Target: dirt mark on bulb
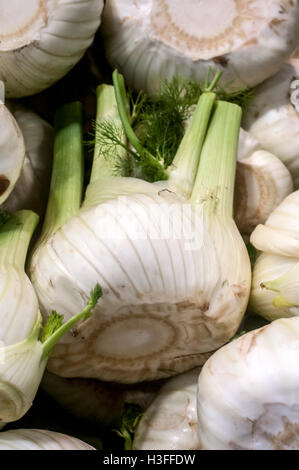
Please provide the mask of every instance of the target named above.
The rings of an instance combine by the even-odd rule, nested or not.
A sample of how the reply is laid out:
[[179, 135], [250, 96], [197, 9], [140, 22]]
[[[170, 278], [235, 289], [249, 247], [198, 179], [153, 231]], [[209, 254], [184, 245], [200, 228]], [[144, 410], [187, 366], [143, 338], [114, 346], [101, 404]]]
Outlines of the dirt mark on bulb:
[[0, 174], [0, 196], [5, 193], [5, 192], [8, 188], [10, 184], [10, 180], [5, 176], [6, 175]]

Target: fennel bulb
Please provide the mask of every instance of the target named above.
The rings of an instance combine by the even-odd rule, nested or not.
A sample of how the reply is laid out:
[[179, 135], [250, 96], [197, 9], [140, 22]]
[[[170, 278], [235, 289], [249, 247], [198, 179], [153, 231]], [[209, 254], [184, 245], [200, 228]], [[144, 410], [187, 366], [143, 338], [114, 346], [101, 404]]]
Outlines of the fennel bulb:
[[8, 197], [14, 188], [21, 172], [25, 156], [25, 145], [23, 136], [19, 126], [13, 116], [5, 105], [0, 101], [0, 123], [1, 127], [0, 140], [0, 204], [2, 204]]
[[25, 260], [30, 239], [38, 221], [38, 216], [32, 212], [23, 210], [8, 216], [8, 220], [3, 222], [0, 228], [0, 422], [1, 426], [8, 422], [18, 420], [27, 412], [31, 405], [42, 377], [51, 350], [62, 335], [78, 321], [87, 318], [99, 296], [99, 292], [94, 292], [84, 311], [74, 317], [68, 322], [61, 326], [62, 316], [54, 312], [50, 317], [44, 328], [41, 340], [39, 338], [41, 330], [41, 316], [39, 310], [38, 301], [32, 285], [24, 271]]
[[299, 229], [298, 217], [299, 189], [288, 196], [271, 214], [264, 225], [259, 225], [254, 231], [251, 236], [251, 242], [259, 251], [263, 252], [256, 261], [253, 272], [253, 280], [250, 304], [253, 311], [271, 320], [284, 317], [299, 315], [298, 271], [299, 267], [298, 235]]
[[297, 1], [265, 0], [254, 1], [248, 0], [184, 0], [134, 0], [106, 0], [102, 20], [102, 31], [105, 41], [107, 57], [113, 67], [117, 67], [124, 75], [127, 83], [134, 88], [155, 92], [163, 79], [182, 75], [202, 82], [209, 67], [220, 69], [224, 72], [223, 86], [227, 88], [253, 87], [277, 72], [298, 45], [299, 37], [298, 25], [299, 15], [299, 5]]
[[0, 450], [75, 450], [95, 450], [92, 446], [78, 439], [65, 434], [60, 433], [47, 430], [31, 429], [19, 429], [15, 430], [11, 430], [0, 433]]
[[[113, 176], [111, 162], [115, 157], [115, 150], [107, 156], [100, 145], [96, 145], [91, 178], [82, 207], [80, 198], [82, 177], [82, 131], [80, 112], [76, 104], [63, 108], [57, 116], [53, 171], [48, 206], [41, 238], [34, 252], [30, 266], [30, 275], [38, 296], [42, 314], [46, 317], [54, 307], [68, 317], [84, 303], [91, 283], [99, 282], [103, 288], [103, 300], [95, 311], [95, 315], [62, 340], [55, 349], [48, 365], [50, 371], [65, 377], [91, 377], [109, 381], [129, 383], [168, 377], [203, 363], [210, 354], [234, 335], [246, 310], [251, 280], [250, 264], [246, 248], [233, 220], [232, 213], [235, 171], [241, 113], [239, 106], [220, 101], [215, 104], [216, 95], [212, 91], [214, 80], [200, 98], [197, 109], [180, 145], [172, 165], [166, 171], [160, 166], [161, 181], [153, 183], [135, 178]], [[114, 71], [115, 99], [113, 86], [103, 85], [98, 88], [98, 121], [108, 118], [114, 120], [114, 125], [122, 129], [121, 119], [128, 138], [147, 166], [158, 168], [160, 162], [143, 149], [130, 126], [126, 108], [122, 98], [125, 93], [121, 77]]]
[[299, 414], [299, 379], [298, 364], [299, 322], [297, 318], [290, 318], [277, 320], [262, 328], [250, 332], [229, 343], [220, 349], [205, 363], [199, 376], [197, 401], [199, 436], [204, 448], [208, 450], [294, 450], [299, 448], [298, 428]]
[[290, 173], [284, 164], [276, 156], [269, 152], [261, 149], [250, 151], [246, 154], [247, 151], [245, 143], [240, 139], [238, 160], [237, 165], [236, 181], [234, 205], [234, 218], [239, 229], [242, 234], [251, 233], [258, 224], [264, 223], [273, 210], [283, 201], [286, 196], [292, 192], [293, 188], [293, 182]]
[[0, 7], [1, 14], [0, 21], [0, 80], [4, 81], [7, 97], [20, 97], [37, 93], [48, 87], [66, 74], [81, 58], [91, 43], [95, 33], [99, 26], [101, 14], [103, 7], [103, 0], [88, 0], [84, 1], [68, 0], [25, 0], [0, 0]]
[[171, 379], [163, 386], [150, 406], [142, 416], [135, 433], [133, 444], [133, 450], [188, 450], [201, 449], [202, 447], [199, 441], [197, 419], [197, 405], [196, 400], [198, 376], [201, 369], [197, 368], [179, 375]]
[[22, 209], [29, 209], [34, 211], [41, 215], [44, 210], [48, 193], [51, 170], [53, 150], [53, 128], [44, 120], [30, 110], [14, 102], [7, 102], [6, 104], [14, 116], [20, 128], [23, 135], [26, 149], [26, 153], [21, 173], [13, 190], [1, 208], [13, 212]]
[[279, 157], [289, 170], [293, 178], [295, 190], [299, 188], [299, 130], [298, 103], [296, 101], [298, 93], [296, 90], [297, 86], [295, 80], [299, 73], [299, 63], [298, 58], [292, 58], [289, 63], [285, 64], [277, 74], [260, 85], [255, 89], [254, 98], [252, 104], [247, 111], [244, 117], [244, 127], [259, 140], [265, 150], [267, 150]]

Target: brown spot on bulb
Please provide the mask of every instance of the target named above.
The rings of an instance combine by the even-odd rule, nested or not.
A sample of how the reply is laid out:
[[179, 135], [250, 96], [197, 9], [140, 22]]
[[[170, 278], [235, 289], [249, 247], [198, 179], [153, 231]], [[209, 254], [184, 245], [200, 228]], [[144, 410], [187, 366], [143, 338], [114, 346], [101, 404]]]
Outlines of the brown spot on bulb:
[[269, 27], [276, 33], [278, 34], [279, 32], [277, 28], [277, 27], [280, 28], [281, 24], [287, 21], [284, 19], [274, 18], [274, 20], [273, 18], [269, 24]]
[[10, 184], [10, 180], [4, 175], [0, 175], [0, 195], [4, 194], [5, 192], [8, 188]]
[[273, 436], [272, 441], [275, 450], [282, 450], [286, 448], [289, 448], [294, 450], [298, 449], [299, 443], [299, 423], [293, 423], [288, 420], [287, 417], [282, 417], [282, 422], [284, 423], [284, 427], [283, 431], [279, 433], [275, 436]]
[[218, 56], [213, 58], [214, 63], [218, 64], [224, 67], [228, 67], [227, 66], [229, 62], [229, 59], [227, 57], [223, 56]]

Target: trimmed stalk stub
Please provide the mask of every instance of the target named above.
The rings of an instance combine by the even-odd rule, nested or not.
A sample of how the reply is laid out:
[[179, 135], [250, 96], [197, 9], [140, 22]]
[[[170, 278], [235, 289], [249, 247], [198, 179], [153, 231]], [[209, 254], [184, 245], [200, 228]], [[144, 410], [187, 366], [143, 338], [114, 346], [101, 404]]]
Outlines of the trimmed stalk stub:
[[0, 0], [0, 78], [4, 83], [7, 97], [20, 97], [37, 93], [48, 87], [61, 78], [80, 60], [86, 50], [92, 42], [94, 35], [100, 24], [100, 20], [103, 7], [103, 0], [88, 0], [84, 1], [68, 0], [26, 0], [26, 9], [23, 2], [19, 0]]
[[124, 75], [127, 83], [135, 89], [143, 89], [152, 93], [159, 89], [162, 80], [182, 75], [202, 82], [205, 78], [208, 68], [221, 69], [224, 74], [222, 83], [228, 88], [252, 87], [260, 83], [277, 72], [282, 65], [291, 55], [298, 43], [299, 37], [298, 27], [299, 5], [297, 1], [279, 0], [209, 0], [138, 0], [133, 2], [129, 0], [107, 0], [103, 13], [102, 30], [106, 46], [106, 54], [113, 67], [117, 67]]
[[[250, 266], [247, 250], [232, 218], [234, 182], [241, 111], [237, 105], [220, 102], [213, 108], [201, 96], [198, 106], [211, 111], [206, 113], [195, 112], [178, 152], [181, 157], [176, 169], [180, 177], [173, 182], [170, 173], [168, 181], [151, 183], [134, 178], [113, 177], [104, 165], [105, 177], [101, 176], [101, 165], [96, 169], [82, 208], [62, 226], [53, 225], [54, 230], [43, 229], [48, 237], [42, 239], [34, 253], [30, 267], [31, 279], [38, 295], [42, 313], [46, 318], [53, 308], [64, 314], [66, 319], [83, 305], [91, 286], [96, 280], [103, 288], [103, 298], [95, 308], [93, 316], [64, 337], [54, 349], [48, 367], [50, 371], [65, 377], [91, 377], [109, 381], [129, 383], [168, 377], [203, 363], [212, 352], [231, 338], [238, 328], [247, 305], [251, 277]], [[190, 187], [182, 189], [175, 181], [183, 181], [189, 174]], [[61, 196], [67, 205], [62, 188], [68, 181], [67, 166], [61, 187]], [[202, 118], [210, 123], [210, 114], [213, 109], [210, 127], [203, 125]], [[51, 220], [55, 222], [57, 214], [52, 210]], [[114, 97], [110, 108], [116, 110]], [[201, 132], [206, 139], [198, 138]], [[102, 119], [98, 111], [97, 119]], [[69, 139], [67, 145], [73, 145]]]
[[299, 409], [298, 405], [299, 395], [298, 349], [299, 345], [299, 318], [290, 318], [277, 320], [264, 327], [250, 332], [231, 342], [220, 349], [206, 362], [199, 376], [197, 399], [199, 438], [205, 450], [297, 450], [299, 445], [298, 436]]

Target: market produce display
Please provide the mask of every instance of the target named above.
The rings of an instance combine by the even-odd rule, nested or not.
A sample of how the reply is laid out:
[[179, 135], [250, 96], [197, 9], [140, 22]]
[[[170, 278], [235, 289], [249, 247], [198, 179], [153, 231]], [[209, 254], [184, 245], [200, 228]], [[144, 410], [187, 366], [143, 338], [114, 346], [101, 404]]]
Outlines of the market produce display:
[[0, 450], [152, 450], [299, 450], [299, 218], [299, 0], [46, 0], [13, 0], [0, 2]]

